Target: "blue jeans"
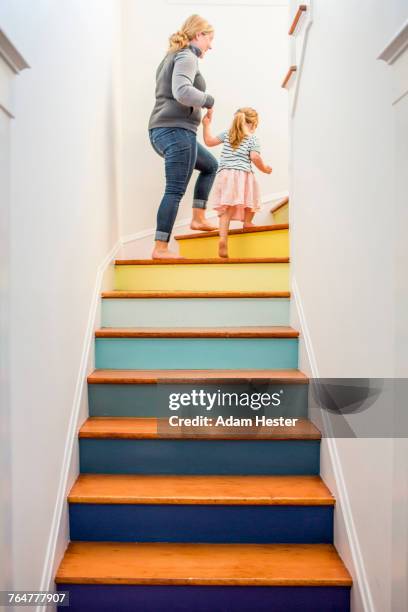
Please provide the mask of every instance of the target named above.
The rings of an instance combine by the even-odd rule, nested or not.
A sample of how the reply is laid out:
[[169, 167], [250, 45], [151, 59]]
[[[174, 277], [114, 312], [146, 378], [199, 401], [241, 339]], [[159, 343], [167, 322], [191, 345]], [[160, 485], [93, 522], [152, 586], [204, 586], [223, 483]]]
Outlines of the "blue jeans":
[[166, 184], [165, 191], [158, 210], [155, 240], [169, 241], [178, 210], [179, 204], [186, 190], [194, 168], [200, 172], [196, 182], [194, 191], [193, 208], [205, 209], [209, 195], [214, 181], [218, 166], [216, 158], [204, 148], [201, 144], [197, 143], [196, 134], [190, 130], [174, 127], [175, 128], [154, 128], [149, 131], [150, 140], [154, 149], [165, 161], [165, 170]]

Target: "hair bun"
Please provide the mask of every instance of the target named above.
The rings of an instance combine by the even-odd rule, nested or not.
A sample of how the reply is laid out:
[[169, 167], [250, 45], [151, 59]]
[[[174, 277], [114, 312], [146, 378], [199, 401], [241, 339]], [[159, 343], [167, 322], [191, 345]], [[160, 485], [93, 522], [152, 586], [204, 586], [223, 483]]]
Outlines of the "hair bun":
[[190, 42], [194, 39], [197, 34], [202, 33], [208, 34], [213, 32], [212, 26], [204, 19], [198, 15], [193, 14], [186, 20], [179, 30], [171, 35], [169, 39], [170, 44], [169, 46], [168, 53], [176, 52], [188, 46]]
[[189, 41], [187, 34], [181, 30], [180, 30], [175, 33], [170, 37], [171, 42], [176, 44], [185, 43]]

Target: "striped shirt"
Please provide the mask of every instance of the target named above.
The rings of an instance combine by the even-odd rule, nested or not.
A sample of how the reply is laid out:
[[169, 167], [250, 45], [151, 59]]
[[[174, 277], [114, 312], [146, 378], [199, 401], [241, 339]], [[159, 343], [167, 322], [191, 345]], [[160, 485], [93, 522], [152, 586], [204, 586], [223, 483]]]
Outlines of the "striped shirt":
[[253, 172], [252, 166], [250, 158], [250, 153], [253, 151], [260, 153], [260, 146], [257, 137], [253, 134], [246, 136], [238, 147], [235, 149], [231, 146], [229, 138], [229, 130], [225, 130], [216, 137], [224, 143], [219, 161], [218, 172], [224, 169], [228, 169], [241, 170], [247, 172]]

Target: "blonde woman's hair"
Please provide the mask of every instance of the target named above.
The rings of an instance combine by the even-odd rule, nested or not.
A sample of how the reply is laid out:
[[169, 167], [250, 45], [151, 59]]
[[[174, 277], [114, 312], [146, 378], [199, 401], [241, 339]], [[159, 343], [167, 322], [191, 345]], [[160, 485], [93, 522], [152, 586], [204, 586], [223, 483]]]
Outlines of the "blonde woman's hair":
[[258, 114], [255, 109], [248, 107], [243, 107], [236, 111], [232, 125], [229, 131], [229, 137], [230, 143], [233, 149], [237, 149], [247, 135], [247, 125], [256, 128], [258, 124]]
[[180, 30], [170, 36], [168, 53], [176, 52], [188, 46], [191, 41], [200, 33], [208, 34], [214, 32], [213, 27], [209, 24], [207, 20], [196, 14], [192, 15], [185, 21]]

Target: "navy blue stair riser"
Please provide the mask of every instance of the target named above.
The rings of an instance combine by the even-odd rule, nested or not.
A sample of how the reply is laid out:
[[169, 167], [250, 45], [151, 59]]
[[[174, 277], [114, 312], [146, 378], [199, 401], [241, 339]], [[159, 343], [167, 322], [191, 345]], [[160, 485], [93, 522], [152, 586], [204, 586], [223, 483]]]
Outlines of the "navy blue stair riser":
[[230, 369], [261, 368], [279, 369], [298, 368], [298, 338], [95, 338], [95, 367], [99, 369], [161, 369], [165, 368], [182, 369], [192, 368], [197, 369], [223, 369], [227, 363]]
[[307, 418], [308, 412], [308, 394], [309, 386], [305, 384], [275, 384], [254, 382], [250, 384], [246, 383], [232, 383], [205, 384], [198, 382], [172, 384], [168, 383], [148, 384], [88, 384], [88, 390], [89, 412], [90, 416], [133, 417], [167, 417], [173, 414], [183, 414], [183, 416], [198, 415], [214, 416], [215, 409], [211, 412], [200, 406], [185, 407], [177, 411], [170, 411], [169, 406], [169, 396], [174, 393], [190, 393], [194, 390], [209, 393], [235, 393], [242, 398], [245, 393], [253, 397], [255, 393], [261, 394], [266, 393], [270, 395], [279, 394], [282, 399], [279, 407], [263, 407], [255, 412], [247, 407], [226, 405], [218, 407], [215, 414], [245, 416], [264, 414], [269, 417], [277, 416]]
[[[58, 584], [57, 591], [70, 591], [70, 612], [157, 612], [310, 612], [350, 612], [350, 587], [315, 587], [277, 586], [273, 587], [233, 586], [175, 586], [159, 585], [155, 586], [135, 585], [88, 585]], [[67, 608], [59, 607], [60, 612], [64, 612]]]
[[296, 544], [333, 543], [333, 506], [297, 506], [221, 505], [92, 504], [71, 503], [69, 507], [71, 540], [86, 541], [157, 542], [243, 543], [291, 543]]
[[106, 439], [80, 438], [80, 472], [85, 473], [119, 474], [196, 474], [243, 475], [247, 474], [272, 475], [318, 475], [320, 466], [320, 440], [227, 440], [177, 439]]

